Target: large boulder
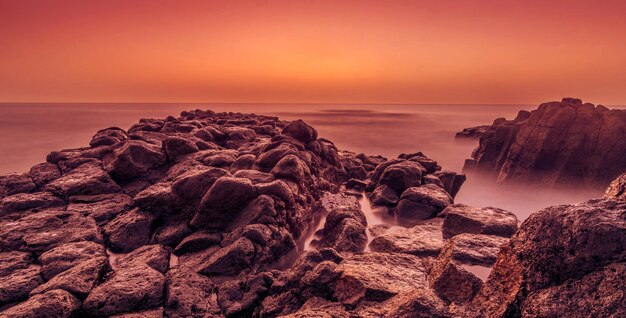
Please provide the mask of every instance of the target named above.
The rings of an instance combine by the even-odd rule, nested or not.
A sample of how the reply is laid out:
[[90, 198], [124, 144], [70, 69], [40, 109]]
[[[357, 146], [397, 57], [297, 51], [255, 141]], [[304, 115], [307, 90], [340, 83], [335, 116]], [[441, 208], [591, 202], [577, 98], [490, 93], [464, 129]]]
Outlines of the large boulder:
[[45, 162], [31, 167], [31, 168], [28, 174], [33, 181], [37, 187], [41, 187], [53, 180], [57, 179], [61, 176], [61, 172], [56, 164]]
[[378, 185], [386, 185], [400, 194], [405, 190], [412, 187], [419, 187], [422, 183], [422, 176], [426, 171], [422, 165], [413, 161], [403, 161], [386, 167], [381, 176]]
[[108, 263], [106, 257], [98, 257], [80, 263], [69, 269], [55, 276], [45, 283], [32, 290], [29, 295], [41, 294], [56, 289], [62, 289], [70, 292], [76, 296], [82, 299], [93, 289], [103, 276], [104, 272], [108, 267]]
[[226, 275], [235, 275], [239, 273], [243, 270], [248, 269], [254, 256], [255, 248], [251, 241], [246, 238], [241, 238], [231, 244], [218, 250], [210, 256], [210, 258], [198, 268], [198, 272], [202, 274], [219, 276]]
[[128, 135], [123, 129], [116, 127], [112, 127], [100, 130], [92, 137], [92, 138], [89, 144], [91, 147], [108, 146], [116, 144], [120, 142], [128, 139]]
[[[562, 308], [568, 308], [568, 316], [575, 317], [606, 316], [607, 313], [623, 314], [626, 310], [622, 288], [626, 282], [623, 270], [623, 264], [626, 260], [626, 224], [624, 218], [626, 214], [626, 203], [612, 200], [592, 200], [581, 204], [550, 207], [533, 214], [524, 222], [517, 233], [504, 245], [491, 274], [488, 280], [473, 302], [480, 316], [496, 317], [513, 316], [535, 316], [541, 313], [557, 313]], [[621, 274], [614, 275], [614, 270], [621, 270]]]
[[91, 195], [120, 192], [120, 188], [103, 168], [99, 162], [89, 162], [79, 166], [70, 172], [54, 180], [46, 185], [47, 190], [64, 197], [68, 197], [78, 195]]
[[26, 193], [35, 190], [36, 186], [32, 179], [28, 175], [24, 174], [6, 174], [4, 175], [0, 175], [0, 198], [10, 195], [21, 193]]
[[252, 184], [250, 180], [241, 178], [223, 177], [217, 180], [202, 199], [195, 216], [190, 223], [194, 227], [206, 226], [213, 227], [222, 227], [228, 225], [238, 214], [241, 209], [249, 202], [257, 196], [256, 188]]
[[58, 290], [52, 290], [45, 293], [36, 295], [21, 303], [7, 309], [0, 313], [0, 317], [5, 318], [36, 318], [43, 317], [66, 318], [72, 317], [77, 311], [81, 304], [79, 300], [67, 291], [56, 289]]
[[468, 233], [493, 235], [509, 237], [517, 231], [518, 225], [517, 217], [511, 212], [502, 209], [490, 207], [484, 208], [476, 208], [460, 204], [455, 204], [447, 207], [441, 214], [445, 217], [442, 228], [444, 237], [447, 238], [463, 233]]
[[415, 224], [422, 220], [428, 219], [434, 217], [449, 205], [453, 203], [453, 201], [449, 194], [444, 189], [432, 184], [428, 184], [422, 186], [409, 188], [401, 194], [397, 209], [396, 214], [400, 222], [407, 224]]
[[626, 201], [626, 172], [614, 180], [610, 185], [606, 191], [604, 197], [606, 199], [610, 199]]
[[117, 180], [129, 180], [147, 174], [150, 170], [158, 167], [166, 163], [166, 157], [161, 147], [139, 140], [128, 140], [117, 144], [109, 151], [104, 154], [102, 158], [105, 170], [111, 174]]
[[43, 209], [61, 206], [65, 204], [64, 200], [50, 192], [36, 192], [34, 193], [20, 193], [5, 197], [0, 200], [0, 211], [7, 212], [13, 212], [39, 209]]
[[41, 272], [42, 276], [47, 280], [48, 280], [60, 273], [65, 271], [83, 262], [95, 259], [106, 257], [105, 247], [102, 245], [94, 242], [86, 241], [78, 241], [64, 244], [45, 252], [39, 256], [39, 261], [42, 265]]
[[301, 120], [291, 121], [287, 126], [286, 125], [283, 129], [282, 133], [290, 136], [303, 143], [305, 143], [316, 140], [318, 136], [318, 134], [316, 130]]
[[165, 302], [166, 308], [166, 312], [169, 317], [205, 317], [216, 309], [212, 303], [211, 298], [214, 285], [212, 281], [207, 277], [188, 270], [180, 269], [169, 271], [166, 276], [166, 298]]
[[437, 256], [441, 250], [444, 244], [441, 234], [441, 227], [442, 219], [436, 218], [419, 224], [411, 228], [404, 228], [398, 227], [390, 229], [387, 232], [372, 239], [369, 245], [370, 250], [375, 252], [398, 253], [410, 254], [422, 257]]
[[130, 196], [123, 194], [105, 194], [101, 195], [75, 196], [69, 198], [70, 203], [67, 207], [67, 211], [77, 213], [91, 217], [96, 221], [99, 226], [103, 226], [109, 221], [119, 215], [129, 210], [133, 205], [133, 201]]
[[22, 299], [26, 298], [29, 293], [38, 286], [43, 283], [43, 281], [40, 275], [40, 266], [32, 264], [27, 267], [16, 269], [6, 276], [0, 278], [0, 305], [22, 300]]
[[105, 235], [113, 251], [120, 252], [129, 252], [149, 242], [150, 238], [152, 223], [154, 221], [154, 217], [148, 213], [145, 212], [138, 209], [135, 209], [118, 216], [107, 224], [103, 229]]
[[114, 314], [157, 307], [163, 304], [163, 294], [165, 279], [162, 274], [146, 265], [142, 265], [128, 266], [119, 269], [103, 283], [94, 288], [89, 294], [82, 305], [82, 309], [92, 315], [99, 316], [109, 316]]

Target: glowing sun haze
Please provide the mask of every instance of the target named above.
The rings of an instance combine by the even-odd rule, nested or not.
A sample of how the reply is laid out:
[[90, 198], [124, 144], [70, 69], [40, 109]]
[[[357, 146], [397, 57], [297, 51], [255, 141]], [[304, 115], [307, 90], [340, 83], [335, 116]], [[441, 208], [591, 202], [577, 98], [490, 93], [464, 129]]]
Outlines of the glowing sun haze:
[[132, 1], [60, 0], [40, 1], [0, 0], [0, 102], [349, 102], [372, 103], [534, 103], [572, 95], [594, 102], [626, 105], [626, 1], [578, 1], [572, 0], [532, 1], [362, 1]]

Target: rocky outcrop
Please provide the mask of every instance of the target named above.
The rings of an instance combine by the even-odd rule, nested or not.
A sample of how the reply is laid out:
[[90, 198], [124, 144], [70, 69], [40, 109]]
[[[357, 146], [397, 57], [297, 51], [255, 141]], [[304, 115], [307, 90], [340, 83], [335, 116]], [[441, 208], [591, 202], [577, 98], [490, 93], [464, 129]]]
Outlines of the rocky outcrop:
[[502, 249], [490, 277], [473, 301], [474, 308], [480, 317], [547, 317], [558, 316], [566, 311], [569, 317], [618, 317], [626, 314], [625, 297], [622, 289], [626, 282], [625, 268], [626, 260], [626, 203], [613, 200], [593, 200], [575, 205], [550, 207], [533, 214], [523, 223], [520, 229]]
[[626, 173], [621, 175], [612, 182], [606, 191], [604, 197], [605, 199], [609, 199], [626, 201]]
[[535, 110], [531, 112], [527, 119], [510, 121], [498, 120], [481, 136], [479, 145], [465, 165], [464, 172], [475, 171], [496, 176], [498, 182], [506, 183], [515, 181], [554, 187], [558, 186], [605, 187], [616, 177], [626, 170], [626, 128], [626, 111], [617, 109], [610, 110], [602, 105], [596, 106], [589, 103], [584, 103], [579, 99], [565, 98], [560, 102], [551, 102], [542, 104]]
[[[35, 166], [27, 173], [0, 176], [0, 295], [1, 316], [41, 316], [44, 309], [52, 317], [86, 316], [155, 317], [215, 317], [251, 314], [259, 305], [274, 276], [272, 268], [288, 266], [299, 252], [298, 244], [310, 229], [315, 214], [313, 206], [326, 191], [336, 191], [348, 177], [336, 148], [330, 141], [318, 138], [316, 130], [302, 121], [286, 122], [274, 117], [197, 110], [162, 119], [143, 119], [128, 130], [109, 128], [97, 131], [88, 147], [51, 152], [44, 163]], [[362, 232], [361, 241], [347, 250], [363, 249], [366, 243], [365, 224], [349, 224], [339, 213], [332, 231], [333, 246], [353, 246], [353, 226]]]

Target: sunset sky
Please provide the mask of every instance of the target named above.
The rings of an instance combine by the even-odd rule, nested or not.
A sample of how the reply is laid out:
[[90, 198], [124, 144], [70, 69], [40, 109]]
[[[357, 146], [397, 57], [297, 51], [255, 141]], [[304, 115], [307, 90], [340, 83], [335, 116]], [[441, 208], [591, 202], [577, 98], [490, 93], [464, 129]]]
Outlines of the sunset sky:
[[67, 0], [0, 0], [0, 102], [189, 102], [438, 103], [536, 103], [572, 96], [603, 104], [626, 104], [626, 0], [567, 1], [563, 0], [539, 1], [480, 0], [464, 1], [251, 1]]

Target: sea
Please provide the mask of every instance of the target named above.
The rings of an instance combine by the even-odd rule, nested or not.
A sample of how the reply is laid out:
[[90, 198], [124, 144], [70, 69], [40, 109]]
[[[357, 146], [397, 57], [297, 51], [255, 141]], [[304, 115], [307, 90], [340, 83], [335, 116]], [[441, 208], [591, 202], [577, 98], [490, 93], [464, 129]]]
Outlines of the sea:
[[[0, 103], [0, 173], [27, 172], [31, 166], [45, 161], [46, 156], [50, 151], [87, 146], [95, 131], [109, 127], [118, 127], [127, 129], [141, 118], [164, 118], [170, 115], [176, 116], [183, 110], [208, 109], [218, 112], [231, 112], [252, 113], [276, 116], [286, 120], [302, 119], [317, 129], [319, 135], [334, 142], [339, 149], [394, 158], [400, 154], [420, 151], [437, 162], [446, 170], [461, 172], [465, 159], [470, 158], [472, 150], [478, 145], [478, 140], [455, 140], [455, 133], [464, 128], [492, 123], [495, 118], [513, 119], [518, 111], [536, 109], [531, 105], [431, 105], [337, 104], [232, 104], [210, 103]], [[455, 203], [461, 203], [479, 207], [493, 206], [509, 210], [515, 213], [521, 221], [537, 210], [554, 205], [575, 203], [601, 196], [604, 189], [553, 189], [547, 191], [538, 187], [502, 187], [489, 178], [468, 175], [468, 179], [455, 199]]]

